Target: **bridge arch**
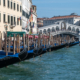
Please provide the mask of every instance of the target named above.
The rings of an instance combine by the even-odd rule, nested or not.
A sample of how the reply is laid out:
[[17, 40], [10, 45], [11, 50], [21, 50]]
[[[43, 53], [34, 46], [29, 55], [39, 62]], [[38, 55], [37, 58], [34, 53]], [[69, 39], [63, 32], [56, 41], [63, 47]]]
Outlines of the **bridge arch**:
[[55, 30], [53, 26], [52, 28], [52, 32], [55, 32]]
[[42, 30], [40, 30], [39, 33], [42, 34]]
[[78, 29], [77, 27], [76, 32], [79, 33], [79, 28]]
[[50, 32], [51, 31], [49, 27], [47, 30], [47, 32]]
[[56, 26], [56, 31], [59, 31], [59, 26]]
[[61, 24], [61, 30], [66, 30], [66, 24], [67, 23], [63, 22]]
[[71, 27], [69, 25], [68, 30], [71, 30]]
[[45, 30], [44, 28], [43, 33], [46, 33], [46, 29]]
[[76, 32], [75, 31], [75, 28], [73, 26], [72, 31]]

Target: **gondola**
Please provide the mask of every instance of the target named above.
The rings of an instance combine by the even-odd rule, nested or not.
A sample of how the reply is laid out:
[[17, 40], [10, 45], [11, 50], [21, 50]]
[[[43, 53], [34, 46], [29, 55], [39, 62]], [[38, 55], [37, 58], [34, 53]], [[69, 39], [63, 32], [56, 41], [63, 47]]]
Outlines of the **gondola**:
[[6, 54], [3, 50], [1, 51], [0, 52], [0, 68], [5, 67], [12, 64], [19, 62], [25, 59], [26, 56], [27, 58], [27, 47], [26, 47], [19, 53], [15, 53], [15, 54], [14, 56], [13, 52], [8, 52], [8, 53], [7, 57]]

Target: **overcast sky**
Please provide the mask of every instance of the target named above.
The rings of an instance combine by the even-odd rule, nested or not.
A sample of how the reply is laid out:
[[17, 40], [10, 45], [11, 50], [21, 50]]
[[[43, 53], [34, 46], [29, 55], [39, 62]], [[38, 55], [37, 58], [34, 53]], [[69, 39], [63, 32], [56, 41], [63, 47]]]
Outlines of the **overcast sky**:
[[62, 15], [60, 16], [65, 15], [70, 15], [72, 13], [78, 13], [76, 14], [80, 15], [80, 0], [65, 0], [67, 1], [63, 0], [32, 0], [34, 6], [35, 4], [37, 7], [37, 13], [38, 17], [50, 17], [57, 16]]

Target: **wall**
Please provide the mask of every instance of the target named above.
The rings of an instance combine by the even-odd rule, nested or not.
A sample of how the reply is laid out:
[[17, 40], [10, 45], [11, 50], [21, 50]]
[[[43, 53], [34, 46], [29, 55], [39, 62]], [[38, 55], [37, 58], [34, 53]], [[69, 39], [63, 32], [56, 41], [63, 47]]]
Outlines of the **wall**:
[[[19, 11], [17, 11], [17, 3], [18, 3], [20, 7], [21, 3], [21, 2], [17, 0], [13, 0], [11, 1], [16, 3], [16, 10], [6, 7], [9, 6], [7, 4], [7, 0], [5, 0], [6, 6], [4, 8], [3, 4], [3, 0], [1, 0], [0, 10], [1, 16], [0, 29], [0, 30], [2, 33], [5, 32], [5, 28], [4, 27], [5, 23], [3, 21], [3, 14], [6, 14], [6, 19], [5, 19], [7, 23], [8, 21], [8, 15], [15, 17], [16, 17], [16, 24], [17, 22], [17, 18], [21, 17], [22, 16], [22, 12], [20, 12], [20, 8], [19, 6]], [[20, 21], [18, 26], [17, 24], [14, 29], [13, 27], [13, 30], [11, 31], [22, 31], [22, 26], [20, 26]], [[10, 24], [6, 24], [8, 25], [8, 31], [12, 30], [10, 28]], [[8, 0], [10, 1], [12, 0]]]

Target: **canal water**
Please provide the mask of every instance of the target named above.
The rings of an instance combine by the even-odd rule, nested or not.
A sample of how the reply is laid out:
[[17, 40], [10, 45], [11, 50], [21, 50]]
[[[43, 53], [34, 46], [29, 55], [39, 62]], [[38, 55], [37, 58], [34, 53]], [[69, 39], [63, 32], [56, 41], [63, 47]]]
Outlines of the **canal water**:
[[79, 45], [74, 46], [69, 48], [64, 48], [56, 51], [48, 52], [42, 55], [42, 57], [39, 56], [35, 58], [28, 60], [24, 61], [20, 63], [15, 64], [7, 67], [8, 68], [4, 68], [0, 69], [0, 80], [80, 80], [80, 49]]

